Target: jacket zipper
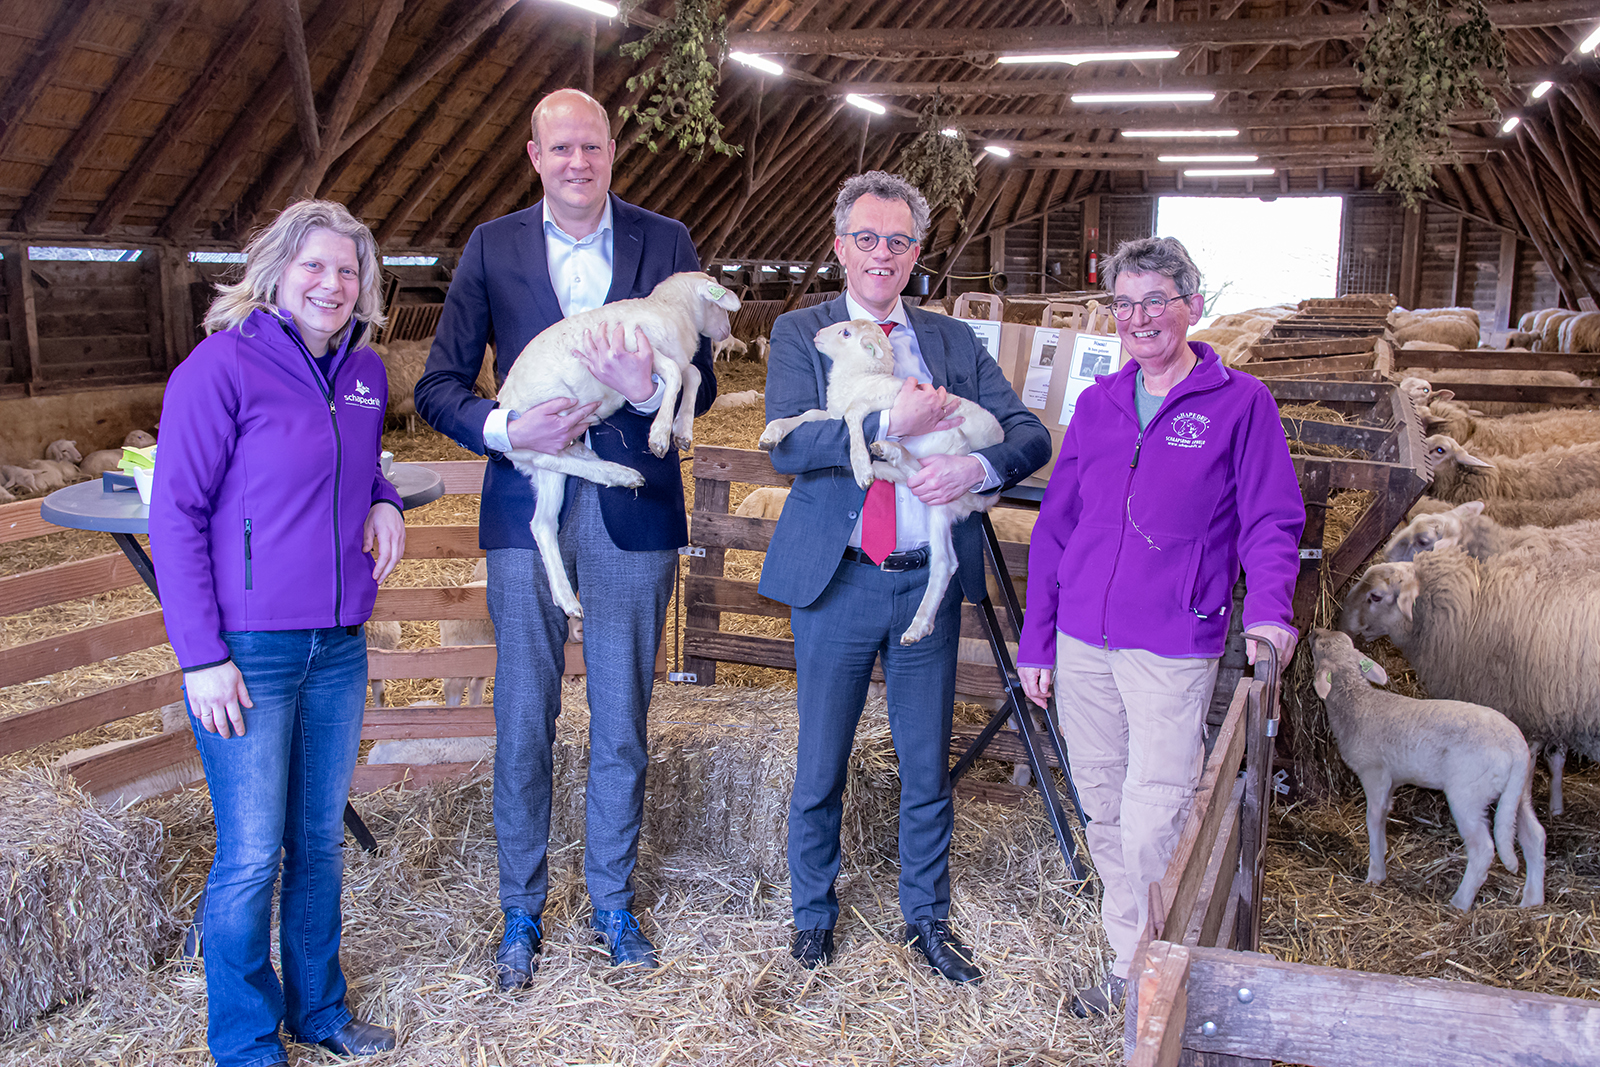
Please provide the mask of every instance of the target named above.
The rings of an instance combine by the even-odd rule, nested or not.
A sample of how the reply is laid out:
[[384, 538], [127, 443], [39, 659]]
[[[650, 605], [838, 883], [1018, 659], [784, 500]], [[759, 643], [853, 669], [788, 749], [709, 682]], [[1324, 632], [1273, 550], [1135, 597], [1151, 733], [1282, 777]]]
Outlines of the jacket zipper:
[[244, 522], [245, 589], [250, 591], [253, 587], [252, 562], [252, 548], [251, 544], [252, 532], [252, 519], [246, 518]]
[[[1125, 537], [1129, 502], [1131, 498], [1131, 485], [1142, 448], [1144, 430], [1141, 429], [1136, 438], [1136, 443], [1124, 491], [1123, 528], [1119, 533], [1116, 551], [1114, 555], [1111, 574], [1115, 575]], [[1102, 630], [1103, 648], [1109, 652], [1109, 611], [1110, 585], [1108, 581], [1107, 590], [1102, 609]]]
[[[339, 489], [342, 476], [342, 439], [337, 421], [332, 376], [328, 378], [326, 386], [321, 385], [323, 378], [303, 340], [295, 329], [284, 323], [285, 332], [293, 339], [307, 361], [314, 381], [318, 383], [328, 406], [335, 447], [335, 461], [333, 483], [333, 555], [335, 566], [334, 613], [335, 625], [341, 625], [343, 580], [342, 540], [340, 536], [340, 512]], [[356, 338], [356, 327], [352, 326], [352, 331], [346, 342], [347, 352]]]

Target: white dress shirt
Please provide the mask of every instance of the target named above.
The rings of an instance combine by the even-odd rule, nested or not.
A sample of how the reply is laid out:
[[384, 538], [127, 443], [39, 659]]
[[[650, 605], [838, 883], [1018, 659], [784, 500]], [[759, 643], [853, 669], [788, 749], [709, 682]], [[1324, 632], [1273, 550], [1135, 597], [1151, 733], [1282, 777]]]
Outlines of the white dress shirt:
[[[898, 299], [888, 318], [880, 320], [863, 308], [846, 292], [846, 309], [850, 318], [897, 323], [887, 335], [894, 355], [894, 374], [901, 378], [915, 377], [920, 383], [931, 383], [931, 373], [922, 356], [915, 330], [910, 326], [904, 304]], [[928, 510], [907, 485], [895, 484], [896, 519], [896, 551], [910, 550], [929, 544]], [[1003, 483], [986, 457], [974, 454], [984, 469], [985, 477], [968, 491], [992, 492]], [[848, 542], [850, 547], [861, 548], [861, 520], [858, 516]], [[877, 440], [885, 439], [884, 427], [888, 420], [888, 412], [882, 412], [880, 418]]]
[[[549, 278], [565, 318], [603, 305], [611, 287], [614, 270], [614, 232], [612, 204], [608, 195], [599, 225], [594, 232], [582, 238], [574, 238], [565, 232], [551, 215], [548, 202], [544, 202], [543, 233]], [[502, 452], [512, 451], [507, 428], [512, 411], [498, 407], [490, 411], [484, 427], [484, 438], [487, 449]], [[657, 388], [651, 398], [631, 407], [642, 414], [654, 414], [663, 400], [664, 388], [658, 376], [652, 375]]]

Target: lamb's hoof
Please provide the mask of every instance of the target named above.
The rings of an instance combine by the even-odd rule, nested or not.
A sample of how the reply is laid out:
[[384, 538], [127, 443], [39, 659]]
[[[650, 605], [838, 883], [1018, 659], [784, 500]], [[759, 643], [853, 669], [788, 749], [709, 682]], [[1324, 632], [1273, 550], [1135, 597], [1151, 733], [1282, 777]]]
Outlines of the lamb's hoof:
[[630, 477], [621, 480], [620, 487], [625, 488], [636, 489], [645, 485], [645, 480], [644, 476], [635, 470]]
[[693, 440], [692, 435], [675, 435], [673, 439], [674, 445], [681, 451], [687, 451], [691, 449], [693, 445]]
[[932, 627], [914, 627], [905, 632], [900, 639], [900, 643], [904, 646], [908, 646], [917, 643], [931, 633]]
[[776, 433], [770, 429], [762, 434], [758, 441], [758, 446], [761, 450], [770, 452], [782, 441], [783, 435]]
[[1536, 893], [1524, 892], [1519, 905], [1520, 907], [1525, 908], [1538, 907], [1544, 905], [1544, 896], [1542, 892]]
[[581, 605], [574, 603], [571, 607], [562, 607], [567, 616], [572, 619], [581, 619], [583, 616]]

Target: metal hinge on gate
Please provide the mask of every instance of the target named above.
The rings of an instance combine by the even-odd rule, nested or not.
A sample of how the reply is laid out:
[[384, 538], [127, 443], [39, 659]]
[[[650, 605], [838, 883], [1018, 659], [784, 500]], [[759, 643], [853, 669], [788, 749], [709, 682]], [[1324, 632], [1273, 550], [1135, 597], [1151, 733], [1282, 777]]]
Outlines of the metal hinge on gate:
[[697, 684], [698, 679], [696, 673], [692, 672], [669, 672], [667, 675], [667, 681], [674, 683], [686, 683]]
[[1279, 718], [1274, 717], [1266, 720], [1265, 731], [1267, 737], [1278, 737]]
[[691, 545], [681, 547], [677, 549], [679, 556], [687, 556], [704, 558], [706, 554], [705, 548]]
[[1299, 558], [1303, 560], [1312, 559], [1322, 559], [1324, 555], [1323, 549], [1317, 548], [1301, 548], [1299, 551]]

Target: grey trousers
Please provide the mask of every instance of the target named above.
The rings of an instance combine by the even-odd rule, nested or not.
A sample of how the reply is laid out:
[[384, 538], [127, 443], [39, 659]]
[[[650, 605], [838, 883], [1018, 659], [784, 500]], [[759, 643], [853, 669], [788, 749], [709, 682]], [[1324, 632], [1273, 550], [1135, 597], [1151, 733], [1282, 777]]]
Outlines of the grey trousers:
[[[585, 876], [593, 906], [600, 910], [630, 909], [648, 760], [646, 724], [658, 644], [672, 590], [677, 554], [672, 551], [626, 552], [616, 547], [605, 529], [594, 485], [581, 481], [558, 538], [564, 565], [573, 577], [584, 609], [584, 654], [590, 718], [590, 757], [586, 795]], [[547, 855], [553, 766], [552, 748], [560, 705], [567, 618], [553, 603], [538, 550], [497, 549], [489, 551], [487, 598], [498, 650], [494, 697], [497, 738], [494, 781], [494, 810], [501, 905], [541, 914], [548, 891]]]

